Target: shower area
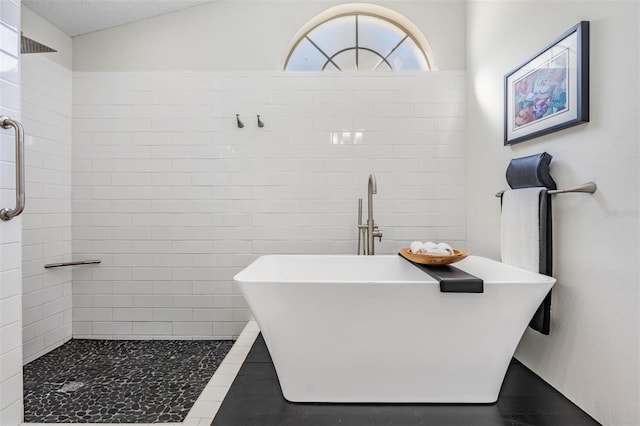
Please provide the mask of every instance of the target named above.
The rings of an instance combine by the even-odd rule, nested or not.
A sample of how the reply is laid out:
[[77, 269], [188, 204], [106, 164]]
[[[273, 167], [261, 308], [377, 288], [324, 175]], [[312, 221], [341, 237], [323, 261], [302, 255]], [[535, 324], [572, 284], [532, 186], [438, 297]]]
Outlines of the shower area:
[[[127, 281], [115, 297], [113, 278], [103, 281], [105, 271], [93, 268], [121, 267], [108, 249], [92, 248], [76, 255], [74, 237], [73, 223], [72, 72], [41, 54], [57, 51], [23, 35], [21, 39], [21, 121], [27, 130], [16, 141], [16, 167], [16, 184], [17, 202], [25, 199], [28, 206], [22, 216], [22, 332], [24, 421], [34, 423], [134, 423], [179, 422], [183, 421], [232, 345], [247, 317], [237, 314], [237, 327], [229, 326], [214, 333], [211, 322], [204, 328], [186, 320], [180, 327], [167, 322], [174, 320], [193, 319], [192, 312], [185, 312], [185, 306], [212, 308], [212, 303], [174, 302], [169, 295], [191, 293], [193, 289], [168, 289], [173, 274], [148, 280], [149, 287], [135, 286], [133, 273]], [[96, 322], [82, 324], [83, 310], [106, 307], [110, 312], [106, 315], [99, 310], [88, 316]], [[83, 288], [95, 279], [100, 288], [89, 294]], [[115, 307], [134, 311], [113, 314]], [[152, 325], [132, 325], [133, 318]], [[126, 224], [120, 217], [109, 225]], [[194, 283], [186, 279], [186, 283], [190, 288]], [[17, 205], [15, 214], [23, 207]], [[164, 259], [161, 264], [172, 265]]]

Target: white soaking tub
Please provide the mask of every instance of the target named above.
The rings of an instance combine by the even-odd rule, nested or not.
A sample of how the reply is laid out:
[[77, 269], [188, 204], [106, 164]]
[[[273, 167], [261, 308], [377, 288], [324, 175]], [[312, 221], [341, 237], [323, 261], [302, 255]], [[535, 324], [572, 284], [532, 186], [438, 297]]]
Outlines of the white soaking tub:
[[506, 371], [518, 343], [535, 311], [555, 282], [553, 278], [473, 255], [453, 266], [484, 279], [484, 293], [441, 293], [438, 282], [422, 271], [397, 255], [358, 256], [354, 255], [269, 255], [260, 257], [235, 277], [258, 323], [274, 363], [284, 397], [293, 402], [445, 403], [490, 403], [496, 401]]

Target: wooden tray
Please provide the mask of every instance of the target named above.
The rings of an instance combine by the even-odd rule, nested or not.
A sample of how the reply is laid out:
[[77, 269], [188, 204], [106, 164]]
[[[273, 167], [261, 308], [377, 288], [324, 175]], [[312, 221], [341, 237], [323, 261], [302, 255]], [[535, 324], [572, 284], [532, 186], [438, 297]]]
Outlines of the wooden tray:
[[470, 253], [454, 249], [454, 254], [450, 255], [439, 255], [413, 254], [409, 248], [400, 248], [400, 255], [409, 260], [416, 263], [428, 265], [446, 265], [457, 262], [467, 257]]

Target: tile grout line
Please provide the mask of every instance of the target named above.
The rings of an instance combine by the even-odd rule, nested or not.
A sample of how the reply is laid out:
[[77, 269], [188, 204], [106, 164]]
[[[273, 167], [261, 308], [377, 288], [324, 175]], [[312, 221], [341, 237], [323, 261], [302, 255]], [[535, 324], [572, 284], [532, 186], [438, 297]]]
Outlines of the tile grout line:
[[[229, 352], [225, 357], [197, 399], [183, 422], [179, 423], [162, 423], [166, 426], [183, 426], [210, 425], [214, 418], [223, 400], [260, 331], [258, 325], [254, 320], [249, 320]], [[20, 423], [24, 426], [58, 426], [60, 423]], [[77, 423], [76, 426], [108, 426], [117, 424], [103, 423]], [[134, 423], [130, 425], [143, 426], [153, 426], [149, 424]], [[116, 425], [123, 425], [122, 422]]]

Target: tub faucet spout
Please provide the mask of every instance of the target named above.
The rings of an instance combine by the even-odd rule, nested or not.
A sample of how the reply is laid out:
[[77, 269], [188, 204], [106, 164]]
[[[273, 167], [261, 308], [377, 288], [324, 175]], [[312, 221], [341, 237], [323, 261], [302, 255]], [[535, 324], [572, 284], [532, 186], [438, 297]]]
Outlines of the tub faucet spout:
[[[359, 207], [358, 238], [358, 254], [370, 255], [374, 255], [375, 253], [374, 239], [378, 237], [380, 242], [383, 235], [376, 224], [373, 215], [373, 194], [377, 194], [377, 182], [374, 174], [370, 174], [368, 181], [368, 214], [366, 224], [362, 225], [361, 214], [361, 207]], [[360, 243], [362, 238], [363, 244]], [[362, 253], [360, 248], [362, 245]]]
[[374, 174], [370, 174], [368, 180], [368, 221], [373, 221], [373, 194], [377, 194], [377, 185], [376, 178]]

